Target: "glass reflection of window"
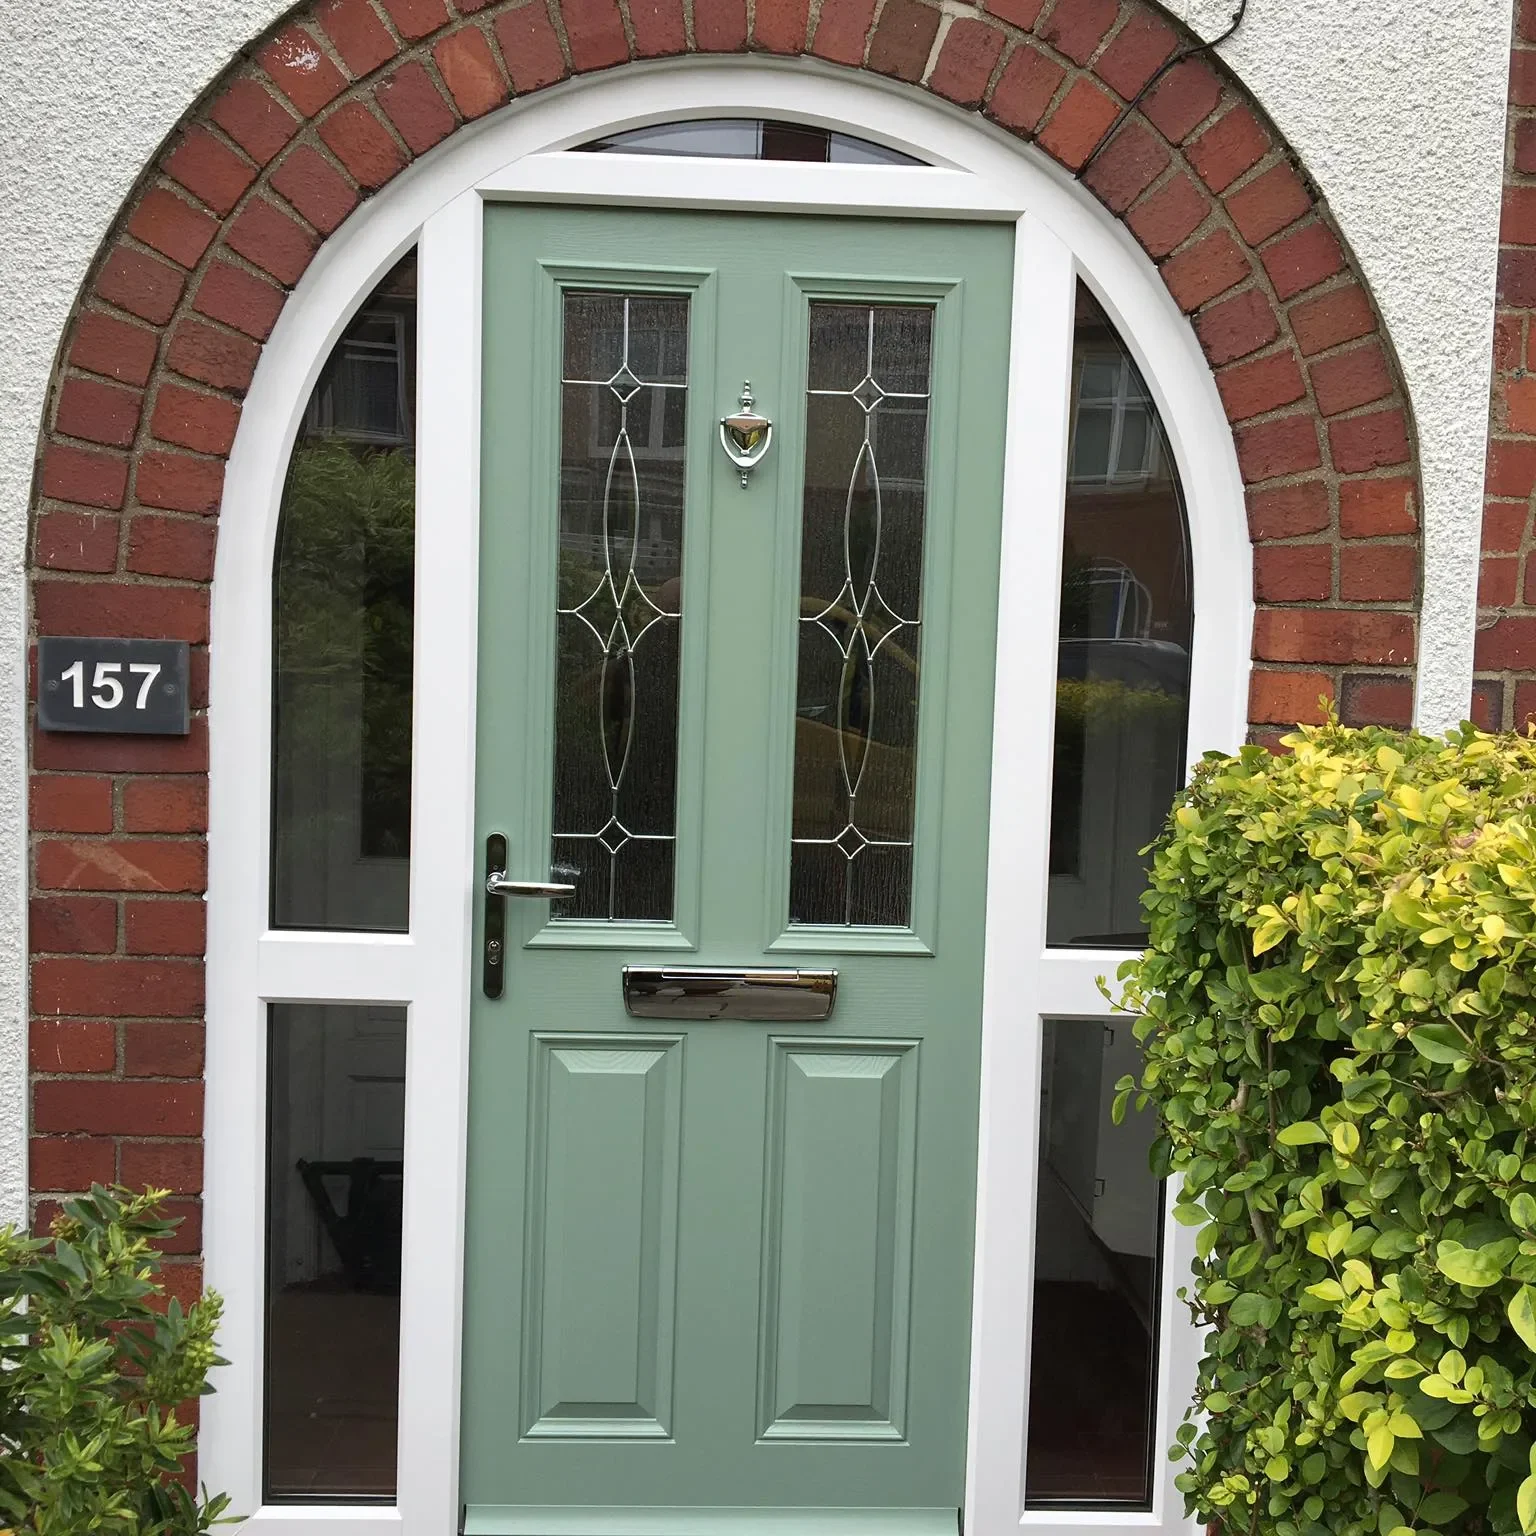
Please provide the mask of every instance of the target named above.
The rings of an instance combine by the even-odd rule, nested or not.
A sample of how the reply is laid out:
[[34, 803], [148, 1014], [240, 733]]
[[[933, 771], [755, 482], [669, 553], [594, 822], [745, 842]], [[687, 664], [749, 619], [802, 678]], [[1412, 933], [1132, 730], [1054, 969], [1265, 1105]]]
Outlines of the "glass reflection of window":
[[407, 312], [386, 305], [382, 300], [364, 311], [343, 337], [307, 407], [304, 428], [306, 435], [325, 435], [359, 442], [404, 445], [412, 440], [407, 361]]
[[1053, 945], [1140, 947], [1145, 935], [1139, 900], [1145, 881], [1144, 847], [1155, 837], [1183, 775], [1193, 611], [1186, 525], [1181, 488], [1155, 406], [1134, 362], [1098, 303], [1079, 287], [1074, 363], [1073, 434], [1064, 528], [1049, 869], [1048, 941]]
[[778, 120], [734, 119], [705, 119], [652, 125], [611, 135], [578, 147], [583, 151], [820, 163], [916, 165], [924, 163], [896, 150], [830, 129]]
[[552, 866], [578, 887], [574, 896], [554, 906], [555, 919], [666, 920], [672, 916], [688, 343], [688, 300], [682, 296], [569, 291], [563, 299], [562, 425]]

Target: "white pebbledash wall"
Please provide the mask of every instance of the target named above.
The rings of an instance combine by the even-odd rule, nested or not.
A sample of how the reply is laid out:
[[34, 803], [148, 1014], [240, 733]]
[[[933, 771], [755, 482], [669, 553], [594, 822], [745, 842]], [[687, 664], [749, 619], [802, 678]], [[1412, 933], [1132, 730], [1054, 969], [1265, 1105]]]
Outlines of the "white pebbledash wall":
[[[1403, 366], [1418, 433], [1425, 502], [1425, 571], [1418, 693], [1418, 723], [1438, 730], [1463, 716], [1470, 688], [1512, 0], [1250, 0], [1242, 27], [1222, 53], [1277, 123], [1326, 197], [1373, 290]], [[0, 315], [0, 1222], [24, 1218], [26, 1185], [25, 558], [33, 459], [57, 346], [88, 264], [137, 176], [186, 109], [244, 44], [290, 8], [277, 0], [62, 0], [48, 6], [0, 2]], [[1204, 37], [1225, 30], [1237, 0], [1164, 0]]]

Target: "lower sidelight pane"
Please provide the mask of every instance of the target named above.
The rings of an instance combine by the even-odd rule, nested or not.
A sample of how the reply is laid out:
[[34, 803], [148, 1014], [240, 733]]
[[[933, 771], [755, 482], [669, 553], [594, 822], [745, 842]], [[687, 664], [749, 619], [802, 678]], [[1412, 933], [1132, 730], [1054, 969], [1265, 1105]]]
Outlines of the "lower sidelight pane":
[[396, 1485], [406, 1010], [394, 1006], [281, 1004], [270, 1008], [264, 1496], [269, 1501], [307, 1501], [329, 1497], [393, 1499]]
[[1163, 1188], [1148, 1166], [1153, 1117], [1133, 1114], [1117, 1127], [1109, 1114], [1116, 1080], [1139, 1068], [1140, 1052], [1128, 1023], [1093, 1020], [1045, 1020], [1043, 1044], [1042, 1101], [1026, 1503], [1033, 1506], [1061, 1503], [1108, 1503], [1125, 1507], [1151, 1506], [1152, 1425], [1156, 1399], [1158, 1299]]

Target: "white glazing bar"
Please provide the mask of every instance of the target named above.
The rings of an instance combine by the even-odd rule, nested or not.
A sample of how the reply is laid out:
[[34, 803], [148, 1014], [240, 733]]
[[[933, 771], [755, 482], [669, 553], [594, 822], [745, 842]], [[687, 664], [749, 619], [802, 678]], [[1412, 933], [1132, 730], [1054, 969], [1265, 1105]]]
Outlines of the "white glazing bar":
[[349, 934], [280, 930], [266, 932], [258, 942], [257, 988], [260, 996], [268, 1002], [349, 1003], [408, 1003], [412, 997], [416, 974], [415, 945], [411, 937], [403, 934]]
[[238, 1527], [243, 1536], [401, 1536], [403, 1524], [399, 1510], [388, 1507], [365, 1508], [336, 1504], [326, 1505], [267, 1505], [256, 1510]]
[[1118, 995], [1120, 989], [1116, 977], [1119, 966], [1138, 952], [1122, 950], [1078, 950], [1057, 948], [1045, 950], [1039, 962], [1036, 999], [1039, 1013], [1044, 1017], [1095, 1017], [1112, 1013], [1113, 1009], [1099, 989], [1098, 980], [1103, 977], [1113, 997]]

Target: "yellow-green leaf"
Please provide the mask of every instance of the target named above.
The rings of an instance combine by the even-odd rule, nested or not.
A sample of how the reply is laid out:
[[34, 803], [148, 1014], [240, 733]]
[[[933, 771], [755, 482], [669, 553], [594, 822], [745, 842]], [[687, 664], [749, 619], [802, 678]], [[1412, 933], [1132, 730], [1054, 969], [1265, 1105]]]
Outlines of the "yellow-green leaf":
[[1521, 1286], [1508, 1303], [1507, 1313], [1510, 1324], [1530, 1351], [1536, 1352], [1536, 1292], [1530, 1284]]

